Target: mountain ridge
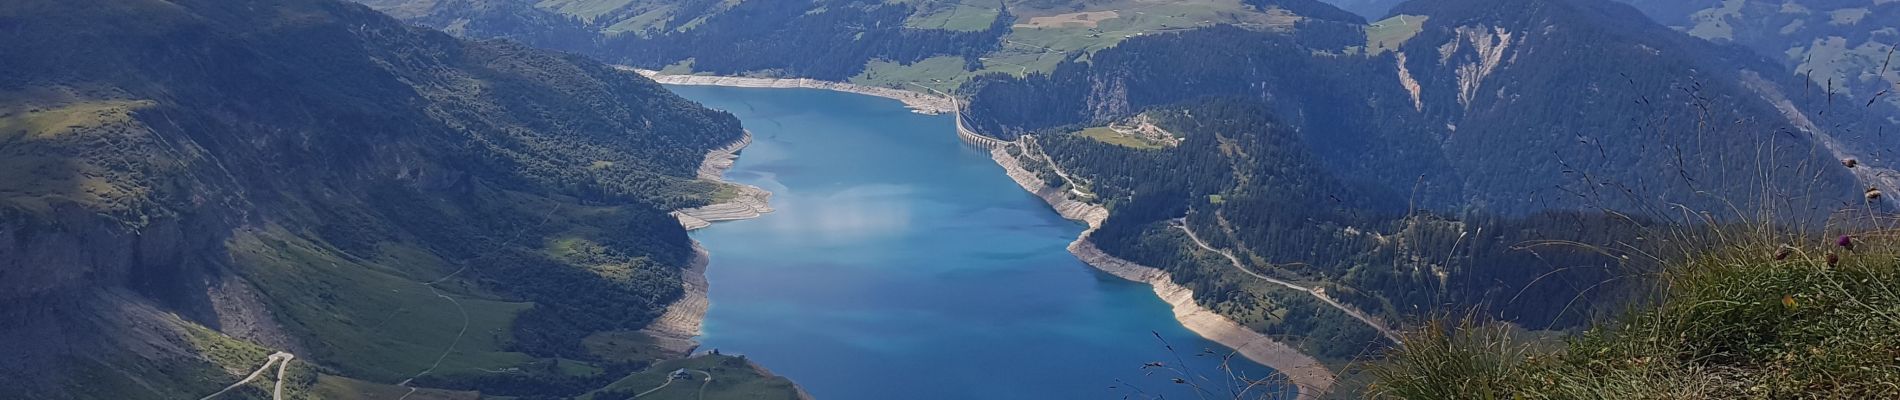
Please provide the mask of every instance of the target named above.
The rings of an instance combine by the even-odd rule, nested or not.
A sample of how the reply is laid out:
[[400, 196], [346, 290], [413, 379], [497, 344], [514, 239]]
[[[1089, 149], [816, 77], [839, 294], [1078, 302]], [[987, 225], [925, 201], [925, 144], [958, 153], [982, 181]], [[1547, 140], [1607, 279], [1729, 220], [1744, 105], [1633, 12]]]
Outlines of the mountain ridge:
[[[645, 326], [681, 293], [680, 274], [693, 257], [691, 241], [668, 210], [710, 204], [720, 187], [695, 176], [704, 154], [743, 136], [735, 118], [674, 96], [651, 80], [576, 56], [499, 41], [470, 42], [404, 24], [361, 5], [327, 0], [25, 1], [0, 4], [0, 164], [0, 282], [0, 342], [7, 343], [0, 391], [17, 398], [201, 397], [236, 381], [274, 350], [295, 353], [284, 380], [291, 398], [330, 398], [419, 386], [515, 395], [579, 394], [666, 356], [639, 345], [600, 347]], [[266, 381], [239, 387], [238, 396], [262, 396]], [[518, 368], [519, 376], [480, 374], [479, 370]], [[468, 395], [426, 388], [422, 396]]]

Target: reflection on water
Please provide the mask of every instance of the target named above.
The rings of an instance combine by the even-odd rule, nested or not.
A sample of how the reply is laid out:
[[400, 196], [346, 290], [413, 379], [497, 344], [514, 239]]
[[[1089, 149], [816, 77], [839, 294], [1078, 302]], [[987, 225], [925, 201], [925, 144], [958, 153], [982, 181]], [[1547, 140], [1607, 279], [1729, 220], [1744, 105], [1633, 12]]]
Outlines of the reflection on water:
[[[1141, 392], [1173, 398], [1199, 398], [1165, 376], [1145, 376], [1142, 363], [1175, 359], [1156, 338], [1157, 334], [1179, 349], [1188, 369], [1217, 377], [1219, 357], [1196, 357], [1203, 348], [1221, 349], [1181, 328], [1150, 288], [1099, 273], [1068, 254], [1065, 245], [1083, 230], [1016, 186], [981, 152], [959, 145], [947, 116], [913, 115], [893, 101], [824, 91], [674, 87], [682, 95], [737, 114], [756, 137], [727, 178], [771, 190], [774, 212], [758, 219], [721, 223], [694, 234], [713, 254], [709, 273], [711, 306], [701, 340], [705, 348], [743, 354], [794, 380], [820, 399], [1113, 399]], [[1265, 376], [1270, 370], [1251, 364], [1240, 367], [1248, 376]]]
[[846, 242], [872, 237], [896, 235], [908, 231], [912, 221], [910, 206], [902, 197], [912, 191], [906, 185], [870, 184], [850, 187], [842, 191], [814, 196], [775, 196], [774, 206], [793, 209], [799, 212], [783, 214], [783, 218], [762, 219], [760, 229], [770, 230], [779, 235], [818, 242]]

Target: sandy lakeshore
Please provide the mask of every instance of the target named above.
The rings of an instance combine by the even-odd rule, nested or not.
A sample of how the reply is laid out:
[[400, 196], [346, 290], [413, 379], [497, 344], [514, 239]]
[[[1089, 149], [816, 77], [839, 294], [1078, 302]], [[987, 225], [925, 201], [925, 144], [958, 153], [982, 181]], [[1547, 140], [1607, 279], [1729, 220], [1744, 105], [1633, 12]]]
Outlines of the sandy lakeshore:
[[758, 88], [799, 88], [818, 89], [852, 93], [898, 100], [914, 111], [929, 114], [951, 113], [956, 111], [955, 101], [948, 97], [907, 90], [819, 80], [806, 78], [766, 78], [662, 74], [657, 71], [632, 68], [621, 66], [620, 69], [633, 71], [663, 84], [716, 86]]
[[1020, 162], [1002, 146], [991, 150], [992, 157], [1018, 185], [1046, 201], [1063, 217], [1085, 223], [1089, 227], [1067, 248], [1079, 259], [1100, 270], [1124, 279], [1150, 284], [1159, 298], [1171, 305], [1175, 317], [1184, 327], [1207, 339], [1231, 348], [1244, 357], [1277, 370], [1299, 389], [1300, 399], [1316, 399], [1328, 392], [1336, 380], [1336, 376], [1318, 360], [1196, 303], [1193, 291], [1174, 282], [1168, 272], [1111, 256], [1101, 251], [1088, 240], [1089, 235], [1107, 219], [1109, 212], [1101, 206], [1070, 199], [1067, 193], [1058, 188], [1049, 186], [1034, 174], [1021, 167]]
[[[682, 273], [683, 295], [642, 331], [653, 338], [662, 349], [679, 354], [690, 354], [698, 345], [695, 339], [699, 334], [709, 305], [706, 269], [709, 263], [709, 252], [694, 240], [694, 259]], [[768, 204], [770, 192], [753, 186], [728, 183], [737, 187], [737, 195], [728, 201], [696, 208], [677, 210], [672, 213], [688, 231], [710, 226], [712, 222], [754, 218], [773, 211]], [[751, 135], [748, 130], [737, 142], [708, 152], [697, 174], [699, 179], [721, 182], [723, 173], [732, 167], [738, 156], [738, 152], [751, 143]]]
[[709, 259], [709, 253], [694, 241], [694, 259], [682, 273], [682, 281], [685, 291], [681, 298], [668, 305], [663, 314], [650, 323], [642, 332], [653, 338], [656, 345], [668, 352], [683, 355], [692, 353], [698, 345], [695, 339], [699, 334], [709, 303], [707, 292], [708, 285], [705, 274]]
[[770, 192], [755, 186], [724, 182], [722, 178], [724, 172], [732, 167], [737, 160], [738, 152], [751, 143], [752, 135], [748, 130], [741, 139], [725, 147], [709, 151], [705, 157], [697, 174], [698, 179], [708, 181], [721, 182], [731, 186], [735, 192], [734, 196], [726, 201], [699, 207], [677, 210], [672, 213], [687, 230], [696, 230], [710, 226], [712, 222], [739, 220], [754, 218], [773, 211], [769, 204]]

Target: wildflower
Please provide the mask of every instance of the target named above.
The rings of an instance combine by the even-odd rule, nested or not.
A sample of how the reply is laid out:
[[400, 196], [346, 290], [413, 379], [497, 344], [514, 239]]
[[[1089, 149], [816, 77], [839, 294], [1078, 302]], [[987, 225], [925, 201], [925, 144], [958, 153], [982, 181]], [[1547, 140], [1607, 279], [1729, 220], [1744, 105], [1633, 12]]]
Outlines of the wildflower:
[[1858, 163], [1857, 159], [1848, 158], [1842, 160], [1843, 165], [1848, 168], [1853, 168], [1857, 167]]
[[1871, 200], [1876, 200], [1880, 199], [1883, 194], [1878, 188], [1874, 187], [1870, 187], [1865, 191], [1865, 195], [1866, 199]]
[[1782, 299], [1782, 303], [1785, 307], [1789, 309], [1793, 309], [1797, 307], [1797, 303], [1795, 299], [1790, 295], [1785, 295]]
[[1855, 247], [1855, 243], [1851, 235], [1842, 235], [1837, 239], [1836, 244], [1840, 247], [1844, 248], [1848, 250], [1853, 250]]
[[1786, 259], [1792, 254], [1793, 250], [1792, 246], [1785, 245], [1781, 245], [1773, 255], [1773, 259], [1777, 261], [1781, 261]]
[[1837, 265], [1839, 261], [1839, 256], [1833, 253], [1828, 253], [1825, 257], [1826, 265], [1831, 267]]

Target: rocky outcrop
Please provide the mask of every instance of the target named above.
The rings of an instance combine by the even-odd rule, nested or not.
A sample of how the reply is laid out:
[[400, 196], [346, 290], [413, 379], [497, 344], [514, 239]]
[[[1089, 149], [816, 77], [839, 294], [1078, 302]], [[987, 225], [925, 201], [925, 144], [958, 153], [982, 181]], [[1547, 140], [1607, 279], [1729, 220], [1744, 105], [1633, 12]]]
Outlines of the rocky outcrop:
[[[727, 201], [700, 207], [677, 210], [671, 214], [688, 230], [696, 230], [709, 226], [714, 222], [749, 219], [773, 211], [769, 205], [770, 192], [754, 186], [723, 182], [734, 191], [733, 196]], [[732, 167], [738, 156], [738, 152], [751, 143], [751, 135], [749, 131], [738, 141], [725, 147], [711, 151], [705, 157], [698, 172], [698, 178], [702, 180], [721, 182], [723, 173]]]
[[274, 349], [280, 349], [299, 354], [307, 353], [285, 329], [270, 312], [266, 301], [254, 286], [233, 274], [225, 274], [212, 284], [207, 286], [207, 297], [215, 313], [217, 326], [220, 332], [235, 338], [248, 341]]
[[1505, 62], [1505, 57], [1513, 44], [1514, 34], [1501, 27], [1489, 28], [1482, 26], [1461, 26], [1456, 29], [1457, 36], [1440, 47], [1441, 64], [1449, 63], [1462, 47], [1468, 45], [1471, 52], [1456, 68], [1460, 103], [1468, 107], [1476, 97], [1485, 80]]
[[700, 207], [678, 210], [673, 214], [687, 230], [695, 230], [707, 227], [714, 222], [740, 220], [754, 218], [773, 211], [768, 204], [770, 193], [759, 188], [747, 185], [736, 185], [737, 194], [731, 201]]
[[1411, 74], [1407, 65], [1408, 59], [1405, 52], [1399, 51], [1395, 53], [1398, 77], [1402, 87], [1406, 89], [1414, 106], [1416, 111], [1423, 111], [1421, 93], [1421, 85]]

